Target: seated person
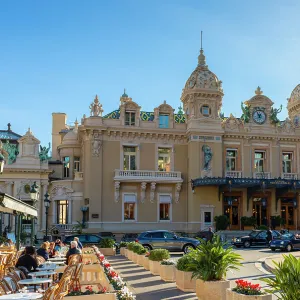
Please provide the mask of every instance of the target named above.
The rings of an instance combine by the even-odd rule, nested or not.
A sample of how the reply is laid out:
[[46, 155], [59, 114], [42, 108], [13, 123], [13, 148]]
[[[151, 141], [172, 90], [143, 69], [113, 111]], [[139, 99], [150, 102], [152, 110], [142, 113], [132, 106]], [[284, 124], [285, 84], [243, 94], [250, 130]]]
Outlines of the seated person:
[[48, 246], [47, 242], [44, 242], [41, 246], [37, 251], [37, 253], [38, 255], [43, 257], [45, 260], [46, 262], [49, 258], [49, 254], [47, 250], [48, 250]]
[[80, 241], [78, 237], [74, 237], [74, 241], [76, 241], [78, 245], [78, 247], [81, 251], [83, 247], [81, 242]]
[[25, 254], [19, 257], [18, 262], [17, 260], [16, 266], [17, 268], [21, 267], [20, 269], [24, 270], [24, 267], [27, 271], [27, 273], [33, 271], [35, 271], [38, 266], [37, 262], [35, 258], [36, 252], [35, 253], [35, 248], [32, 246], [27, 246], [25, 249]]
[[55, 249], [54, 247], [55, 251], [59, 252], [61, 250], [62, 246], [61, 240], [57, 239], [55, 242]]
[[67, 263], [67, 265], [69, 261], [69, 257], [74, 254], [81, 254], [81, 252], [78, 248], [78, 245], [76, 241], [71, 241], [70, 246], [70, 248], [66, 254]]
[[55, 249], [55, 243], [53, 242], [51, 242], [48, 250], [49, 256], [51, 258], [55, 257], [58, 253]]

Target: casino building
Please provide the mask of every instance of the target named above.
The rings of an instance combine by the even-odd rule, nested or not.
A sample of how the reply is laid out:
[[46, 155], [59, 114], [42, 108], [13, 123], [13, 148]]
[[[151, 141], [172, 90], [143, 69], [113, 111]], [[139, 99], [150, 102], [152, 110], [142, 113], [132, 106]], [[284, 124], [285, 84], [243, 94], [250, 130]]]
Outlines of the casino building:
[[66, 126], [67, 115], [63, 113], [53, 113], [52, 146], [52, 160], [49, 165], [53, 172], [50, 176], [51, 182], [49, 189], [51, 203], [49, 221], [61, 231], [67, 230], [79, 221], [85, 221], [88, 232], [110, 231], [117, 232], [136, 232], [160, 228], [173, 230], [194, 232], [214, 225], [214, 217], [225, 214], [230, 218], [230, 230], [242, 230], [241, 216], [255, 217], [257, 225], [268, 224], [272, 216], [280, 216], [286, 228], [295, 229], [300, 225], [299, 207], [300, 137], [300, 84], [293, 90], [287, 102], [287, 106], [289, 118], [281, 122], [277, 116], [282, 108], [275, 108], [271, 99], [265, 95], [259, 86], [242, 106], [243, 115], [239, 119], [231, 115], [226, 117], [221, 113], [223, 94], [222, 83], [214, 73], [208, 68], [204, 54], [201, 48], [196, 67], [185, 83], [181, 97], [182, 105], [177, 112], [165, 101], [151, 112], [146, 112], [124, 92], [120, 99], [120, 105], [113, 112], [105, 113], [97, 95], [90, 106], [90, 116], [83, 115], [82, 119], [73, 126]]

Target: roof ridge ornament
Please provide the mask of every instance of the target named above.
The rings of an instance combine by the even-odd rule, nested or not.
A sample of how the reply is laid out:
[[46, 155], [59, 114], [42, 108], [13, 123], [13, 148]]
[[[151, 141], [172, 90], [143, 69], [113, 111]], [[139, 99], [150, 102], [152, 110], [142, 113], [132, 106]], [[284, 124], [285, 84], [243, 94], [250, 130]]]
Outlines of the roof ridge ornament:
[[263, 93], [263, 91], [262, 91], [260, 86], [259, 85], [255, 91], [255, 94], [258, 95], [262, 95]]
[[91, 116], [98, 116], [102, 117], [103, 110], [102, 107], [102, 103], [101, 105], [98, 99], [98, 95], [96, 94], [94, 101], [90, 104], [89, 109], [90, 107], [90, 112]]
[[202, 33], [203, 33], [201, 30], [201, 46], [200, 53], [198, 57], [198, 66], [205, 67], [207, 67], [206, 62], [206, 58], [204, 54], [204, 52], [202, 46]]

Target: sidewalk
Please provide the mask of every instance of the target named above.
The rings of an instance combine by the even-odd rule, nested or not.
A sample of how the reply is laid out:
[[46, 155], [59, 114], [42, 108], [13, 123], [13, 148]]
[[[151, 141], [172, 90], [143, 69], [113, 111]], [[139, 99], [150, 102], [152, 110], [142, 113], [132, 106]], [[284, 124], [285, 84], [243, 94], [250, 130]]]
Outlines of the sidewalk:
[[283, 261], [284, 260], [283, 255], [287, 255], [291, 254], [297, 258], [299, 259], [300, 258], [300, 254], [299, 253], [295, 254], [289, 253], [284, 253], [282, 254], [274, 255], [266, 258], [264, 261], [264, 266], [268, 271], [272, 273], [274, 271], [275, 267], [274, 262], [279, 263]]
[[111, 256], [108, 258], [111, 265], [121, 276], [126, 281], [128, 286], [132, 292], [136, 295], [136, 300], [156, 300], [165, 299], [172, 300], [170, 299], [179, 300], [197, 300], [196, 293], [185, 293], [176, 288], [176, 284], [172, 282], [165, 282], [160, 279], [160, 276], [154, 276], [148, 271], [122, 256], [118, 255], [116, 256]]

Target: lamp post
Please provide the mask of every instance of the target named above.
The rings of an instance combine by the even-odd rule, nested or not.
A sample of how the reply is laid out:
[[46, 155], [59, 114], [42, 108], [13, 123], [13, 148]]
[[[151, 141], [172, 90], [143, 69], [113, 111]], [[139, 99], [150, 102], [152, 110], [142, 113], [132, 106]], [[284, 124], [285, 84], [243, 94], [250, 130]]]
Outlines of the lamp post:
[[4, 157], [0, 151], [0, 174], [4, 173], [3, 172], [5, 162]]
[[44, 239], [46, 242], [48, 239], [48, 210], [50, 206], [50, 203], [49, 194], [47, 191], [45, 195], [44, 194], [45, 199], [44, 197], [44, 203], [46, 210], [46, 233]]
[[88, 207], [86, 206], [82, 206], [81, 209], [83, 215], [82, 218], [82, 225], [85, 226], [85, 213], [88, 209]]
[[[36, 207], [36, 204], [39, 198], [39, 188], [35, 180], [34, 182], [30, 189], [30, 196], [33, 203], [33, 207]], [[33, 216], [31, 219], [31, 244], [34, 245], [35, 237], [35, 219]]]

